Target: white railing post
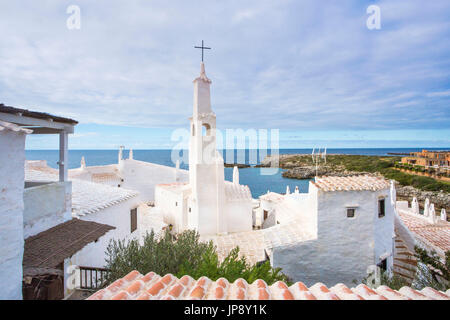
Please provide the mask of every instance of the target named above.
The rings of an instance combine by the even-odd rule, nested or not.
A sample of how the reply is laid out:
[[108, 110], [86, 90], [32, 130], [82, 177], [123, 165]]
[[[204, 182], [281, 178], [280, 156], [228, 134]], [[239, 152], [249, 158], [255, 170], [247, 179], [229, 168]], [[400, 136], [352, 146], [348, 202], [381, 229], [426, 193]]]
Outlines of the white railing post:
[[59, 163], [58, 161], [59, 169], [59, 182], [63, 182], [68, 180], [68, 133], [64, 131], [63, 131], [58, 135], [60, 135], [59, 140]]

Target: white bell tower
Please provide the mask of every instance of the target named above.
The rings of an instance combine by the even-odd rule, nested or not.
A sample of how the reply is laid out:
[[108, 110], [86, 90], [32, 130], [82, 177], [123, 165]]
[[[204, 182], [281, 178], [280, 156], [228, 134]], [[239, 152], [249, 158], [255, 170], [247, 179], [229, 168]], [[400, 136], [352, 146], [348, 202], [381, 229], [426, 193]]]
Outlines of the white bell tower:
[[201, 66], [200, 74], [194, 81], [193, 115], [190, 119], [190, 129], [191, 133], [190, 137], [189, 156], [189, 179], [192, 190], [192, 200], [190, 210], [188, 214], [189, 225], [196, 226], [200, 234], [213, 234], [222, 233], [227, 230], [226, 221], [223, 214], [225, 203], [224, 178], [224, 163], [222, 158], [216, 149], [216, 116], [211, 107], [210, 88], [211, 80], [206, 76], [204, 63], [202, 61]]

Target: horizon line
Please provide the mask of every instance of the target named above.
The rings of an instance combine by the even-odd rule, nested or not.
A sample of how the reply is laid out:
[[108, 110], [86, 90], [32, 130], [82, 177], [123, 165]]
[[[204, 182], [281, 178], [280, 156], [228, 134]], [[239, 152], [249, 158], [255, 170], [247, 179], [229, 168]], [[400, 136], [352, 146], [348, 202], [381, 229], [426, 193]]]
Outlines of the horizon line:
[[[425, 147], [421, 146], [419, 147], [327, 147], [326, 150], [341, 149], [450, 149], [450, 147]], [[120, 148], [108, 149], [93, 149], [90, 148], [86, 149], [67, 149], [70, 151], [116, 151]], [[124, 150], [128, 150], [132, 149], [133, 151], [138, 150], [151, 150], [166, 151], [170, 151], [174, 149], [169, 148], [165, 149], [155, 148], [147, 148], [143, 149], [139, 148], [124, 148]], [[306, 147], [302, 148], [296, 147], [298, 148], [278, 148], [278, 150], [299, 150], [314, 149], [318, 149], [318, 147]], [[261, 149], [238, 148], [225, 148], [221, 149], [216, 150], [259, 150]], [[25, 151], [57, 151], [60, 149], [25, 149]], [[181, 150], [189, 150], [189, 148], [182, 148]], [[319, 149], [325, 149], [323, 146]], [[272, 150], [270, 149], [263, 149], [266, 150]]]

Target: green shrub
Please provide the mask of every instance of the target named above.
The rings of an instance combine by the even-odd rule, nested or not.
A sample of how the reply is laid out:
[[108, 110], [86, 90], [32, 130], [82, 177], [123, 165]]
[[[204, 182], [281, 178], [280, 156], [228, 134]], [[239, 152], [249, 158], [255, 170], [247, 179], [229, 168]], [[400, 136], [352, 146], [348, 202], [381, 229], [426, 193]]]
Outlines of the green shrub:
[[250, 283], [257, 279], [263, 279], [269, 285], [279, 280], [289, 282], [288, 277], [281, 273], [281, 268], [272, 268], [268, 261], [261, 264], [252, 265], [243, 257], [239, 257], [239, 248], [233, 249], [224, 260], [220, 263], [216, 248], [212, 242], [199, 242], [199, 234], [195, 231], [190, 230], [177, 234], [176, 238], [167, 231], [161, 238], [157, 238], [153, 232], [146, 235], [142, 246], [137, 240], [111, 240], [106, 251], [106, 268], [110, 270], [107, 280], [106, 285], [134, 270], [138, 270], [142, 275], [152, 271], [161, 275], [170, 273], [178, 277], [189, 275], [196, 279], [204, 275], [212, 280], [223, 277], [232, 282], [238, 278], [243, 278]]
[[245, 257], [239, 257], [239, 248], [237, 247], [232, 250], [224, 260], [220, 262], [215, 248], [210, 248], [204, 253], [200, 263], [197, 267], [193, 267], [190, 261], [186, 260], [177, 274], [178, 278], [184, 275], [189, 275], [196, 279], [205, 275], [212, 280], [216, 280], [222, 277], [226, 278], [228, 281], [233, 282], [239, 278], [243, 278], [249, 283], [251, 283], [258, 279], [262, 279], [268, 284], [272, 284], [279, 280], [290, 283], [288, 278], [281, 273], [281, 268], [271, 268], [269, 261], [259, 264], [251, 265], [246, 261]]
[[437, 290], [444, 291], [450, 289], [450, 250], [445, 252], [445, 259], [443, 262], [441, 259], [435, 252], [428, 253], [427, 251], [421, 248], [416, 246], [415, 249], [416, 253], [415, 255], [418, 259], [418, 267], [414, 285], [416, 289], [422, 289], [425, 287], [431, 287]]

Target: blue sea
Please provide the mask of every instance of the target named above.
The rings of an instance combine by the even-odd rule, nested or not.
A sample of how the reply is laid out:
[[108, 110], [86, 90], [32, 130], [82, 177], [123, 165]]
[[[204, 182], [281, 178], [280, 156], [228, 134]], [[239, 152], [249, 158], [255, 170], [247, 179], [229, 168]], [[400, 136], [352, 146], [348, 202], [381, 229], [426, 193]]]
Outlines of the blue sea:
[[[239, 170], [240, 176], [240, 183], [249, 186], [253, 197], [255, 198], [265, 193], [269, 190], [275, 192], [284, 193], [288, 184], [292, 192], [297, 185], [301, 192], [307, 192], [309, 180], [300, 180], [290, 179], [282, 177], [282, 168], [275, 174], [267, 175], [263, 174], [262, 168], [243, 168]], [[92, 166], [112, 164], [117, 163], [118, 155], [118, 150], [69, 150], [69, 168], [76, 168], [80, 166], [81, 157], [84, 156], [86, 161], [87, 166]], [[450, 148], [371, 148], [356, 148], [334, 149], [327, 149], [327, 154], [340, 154], [371, 155], [386, 156], [390, 153], [406, 153], [424, 150], [450, 150]], [[133, 150], [133, 157], [137, 160], [145, 161], [174, 167], [175, 165], [171, 159], [172, 150]], [[46, 160], [49, 166], [56, 168], [59, 155], [58, 150], [26, 150], [26, 156], [27, 160]], [[312, 149], [280, 149], [278, 154], [311, 154]], [[233, 168], [225, 168], [225, 178], [231, 182]], [[249, 150], [245, 150], [245, 163], [249, 164], [250, 154]], [[237, 162], [237, 158], [238, 152], [234, 152], [235, 159], [231, 161], [224, 157], [228, 163]], [[184, 169], [188, 169], [187, 163], [181, 163], [180, 167]], [[128, 157], [128, 150], [124, 150], [124, 158]], [[187, 150], [184, 156], [187, 160]], [[259, 164], [259, 154], [256, 159]]]

